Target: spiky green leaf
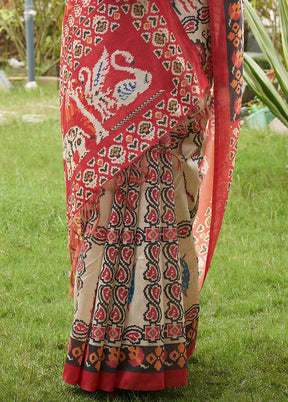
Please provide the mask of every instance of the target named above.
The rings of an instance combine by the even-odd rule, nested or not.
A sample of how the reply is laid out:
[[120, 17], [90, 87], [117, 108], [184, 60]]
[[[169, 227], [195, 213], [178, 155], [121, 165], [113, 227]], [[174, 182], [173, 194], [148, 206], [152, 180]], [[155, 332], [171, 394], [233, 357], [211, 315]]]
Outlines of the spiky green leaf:
[[271, 111], [282, 123], [288, 127], [288, 106], [280, 95], [267, 76], [264, 72], [254, 60], [246, 54], [244, 54], [244, 78], [246, 82], [256, 95]]
[[[288, 73], [283, 63], [280, 55], [275, 48], [272, 41], [269, 36], [265, 28], [256, 12], [247, 0], [245, 3], [245, 16], [252, 31], [259, 45], [263, 52], [266, 56], [274, 71], [280, 86], [286, 98], [288, 98]], [[288, 20], [286, 20], [286, 25], [288, 24]], [[285, 2], [286, 0], [282, 0]]]
[[287, 70], [288, 68], [288, 4], [287, 0], [279, 0], [279, 9], [281, 28], [281, 34], [282, 44], [283, 54]]

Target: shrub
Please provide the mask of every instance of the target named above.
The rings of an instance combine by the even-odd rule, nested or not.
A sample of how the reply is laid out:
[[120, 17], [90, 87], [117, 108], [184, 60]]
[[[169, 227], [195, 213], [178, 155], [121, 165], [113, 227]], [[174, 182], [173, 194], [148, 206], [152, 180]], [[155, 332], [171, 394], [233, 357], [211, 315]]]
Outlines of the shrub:
[[[45, 75], [48, 71], [59, 63], [61, 40], [61, 26], [64, 9], [64, 2], [61, 0], [34, 0], [34, 9], [36, 13], [34, 20], [35, 54], [35, 59], [36, 69], [39, 74]], [[20, 59], [26, 61], [25, 25], [24, 15], [25, 5], [25, 0], [0, 0], [0, 32], [5, 31], [7, 36], [14, 44], [17, 50]]]

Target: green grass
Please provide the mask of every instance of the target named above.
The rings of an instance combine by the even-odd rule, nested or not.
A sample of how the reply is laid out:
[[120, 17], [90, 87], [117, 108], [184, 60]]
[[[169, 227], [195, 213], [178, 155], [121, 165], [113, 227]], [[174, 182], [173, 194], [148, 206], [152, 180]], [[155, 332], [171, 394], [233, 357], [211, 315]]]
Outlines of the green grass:
[[[288, 401], [287, 301], [288, 297], [287, 207], [288, 203], [287, 185], [288, 181], [287, 158], [288, 138], [284, 135], [241, 130], [235, 174], [227, 210], [212, 266], [201, 294], [201, 315], [197, 347], [189, 365], [189, 387], [170, 389], [161, 392], [146, 393], [120, 392], [112, 396], [102, 393], [91, 394], [63, 383], [61, 379], [73, 313], [73, 302], [67, 298], [69, 287], [68, 273], [69, 266], [65, 217], [65, 193], [63, 176], [62, 153], [57, 89], [49, 86], [32, 91], [16, 90], [1, 97], [0, 111], [16, 111], [18, 115], [8, 114], [0, 125], [0, 265], [1, 269], [0, 292], [0, 401], [89, 401], [93, 400], [138, 401], [206, 401], [210, 400], [231, 401]], [[28, 113], [45, 114], [46, 120], [41, 123], [25, 123], [20, 116]]]

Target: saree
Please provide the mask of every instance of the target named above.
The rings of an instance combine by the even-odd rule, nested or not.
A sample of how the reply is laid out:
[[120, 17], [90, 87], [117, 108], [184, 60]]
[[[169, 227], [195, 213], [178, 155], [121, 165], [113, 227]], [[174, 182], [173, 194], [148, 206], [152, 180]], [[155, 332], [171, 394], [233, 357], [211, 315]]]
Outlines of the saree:
[[199, 294], [209, 268], [221, 226], [232, 178], [239, 128], [241, 101], [243, 44], [243, 2], [235, 0], [68, 0], [64, 13], [60, 74], [61, 118], [69, 243], [71, 262], [71, 292], [74, 296], [74, 315], [63, 379], [67, 383], [80, 386], [87, 391], [112, 391], [116, 388], [139, 390], [159, 390], [171, 386], [187, 385], [187, 360], [195, 350], [199, 313]]

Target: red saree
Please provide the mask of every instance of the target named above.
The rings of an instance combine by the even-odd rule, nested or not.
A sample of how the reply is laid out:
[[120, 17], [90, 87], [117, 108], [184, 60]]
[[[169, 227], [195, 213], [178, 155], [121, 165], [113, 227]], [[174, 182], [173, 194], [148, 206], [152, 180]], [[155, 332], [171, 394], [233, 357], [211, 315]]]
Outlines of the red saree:
[[242, 5], [240, 1], [213, 0], [194, 3], [189, 0], [168, 1], [88, 0], [67, 2], [64, 18], [60, 76], [61, 111], [70, 254], [72, 265], [71, 284], [74, 289], [75, 312], [63, 381], [78, 385], [89, 391], [101, 390], [111, 391], [115, 388], [152, 390], [187, 384], [187, 359], [195, 349], [199, 304], [199, 294], [209, 267], [220, 229], [231, 182], [236, 149], [241, 104], [242, 64]]

